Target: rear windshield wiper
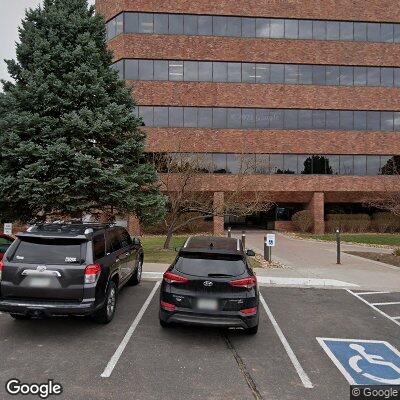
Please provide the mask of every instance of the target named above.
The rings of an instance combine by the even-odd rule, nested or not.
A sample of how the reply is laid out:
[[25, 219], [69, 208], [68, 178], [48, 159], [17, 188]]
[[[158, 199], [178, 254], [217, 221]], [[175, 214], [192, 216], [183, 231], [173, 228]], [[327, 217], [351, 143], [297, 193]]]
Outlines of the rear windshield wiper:
[[207, 277], [234, 277], [235, 275], [226, 274], [220, 273], [211, 273], [207, 275], [209, 276]]

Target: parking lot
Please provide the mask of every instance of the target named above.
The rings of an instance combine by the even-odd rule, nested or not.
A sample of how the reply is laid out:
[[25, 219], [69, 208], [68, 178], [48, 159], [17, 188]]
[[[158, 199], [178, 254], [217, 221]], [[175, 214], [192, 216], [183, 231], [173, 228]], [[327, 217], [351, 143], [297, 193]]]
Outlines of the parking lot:
[[110, 325], [102, 326], [82, 318], [62, 318], [42, 320], [15, 321], [5, 314], [0, 314], [0, 363], [1, 399], [15, 398], [4, 393], [5, 382], [11, 378], [17, 378], [24, 382], [45, 382], [50, 378], [63, 385], [64, 393], [58, 398], [73, 399], [312, 399], [349, 399], [349, 383], [319, 343], [317, 338], [361, 339], [385, 341], [400, 349], [400, 293], [378, 293], [340, 290], [262, 287], [261, 317], [259, 333], [254, 336], [245, 335], [242, 331], [226, 331], [214, 329], [177, 326], [162, 330], [158, 322], [158, 289], [156, 281], [145, 281], [139, 286], [126, 288], [120, 293], [118, 314]]

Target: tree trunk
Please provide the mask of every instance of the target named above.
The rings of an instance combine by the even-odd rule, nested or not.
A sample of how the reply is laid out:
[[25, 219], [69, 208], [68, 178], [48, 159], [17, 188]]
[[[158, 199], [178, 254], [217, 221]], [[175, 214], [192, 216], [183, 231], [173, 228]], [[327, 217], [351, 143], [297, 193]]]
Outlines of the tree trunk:
[[170, 247], [171, 241], [173, 234], [174, 230], [174, 226], [172, 224], [168, 229], [166, 239], [163, 246], [164, 250], [168, 250]]

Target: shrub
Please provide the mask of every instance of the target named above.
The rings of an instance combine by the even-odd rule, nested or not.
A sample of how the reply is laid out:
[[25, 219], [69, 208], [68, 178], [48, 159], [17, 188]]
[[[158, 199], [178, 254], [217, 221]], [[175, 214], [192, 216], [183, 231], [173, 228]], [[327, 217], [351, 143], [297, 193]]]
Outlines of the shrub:
[[398, 257], [400, 257], [400, 248], [396, 248], [395, 250], [394, 248], [393, 255], [394, 255]]
[[326, 227], [328, 231], [333, 232], [338, 228], [339, 228], [341, 232], [356, 232], [360, 233], [368, 231], [371, 225], [371, 217], [367, 214], [327, 214], [327, 220]]
[[292, 221], [295, 226], [299, 231], [303, 232], [307, 232], [312, 228], [313, 224], [313, 218], [311, 212], [308, 210], [304, 210], [302, 211], [296, 212], [292, 217]]
[[377, 231], [381, 233], [390, 232], [395, 232], [399, 230], [400, 228], [400, 217], [396, 216], [391, 213], [387, 212], [379, 212], [374, 214], [372, 218], [373, 222], [373, 228]]

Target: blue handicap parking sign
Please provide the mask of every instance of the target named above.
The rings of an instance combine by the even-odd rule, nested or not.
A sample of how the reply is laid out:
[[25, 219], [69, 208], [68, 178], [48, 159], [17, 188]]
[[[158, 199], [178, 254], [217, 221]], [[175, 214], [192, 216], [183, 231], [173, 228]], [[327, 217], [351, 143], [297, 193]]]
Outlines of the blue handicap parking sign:
[[384, 341], [323, 338], [316, 338], [333, 362], [346, 378], [351, 385], [400, 385], [400, 352], [390, 344]]

